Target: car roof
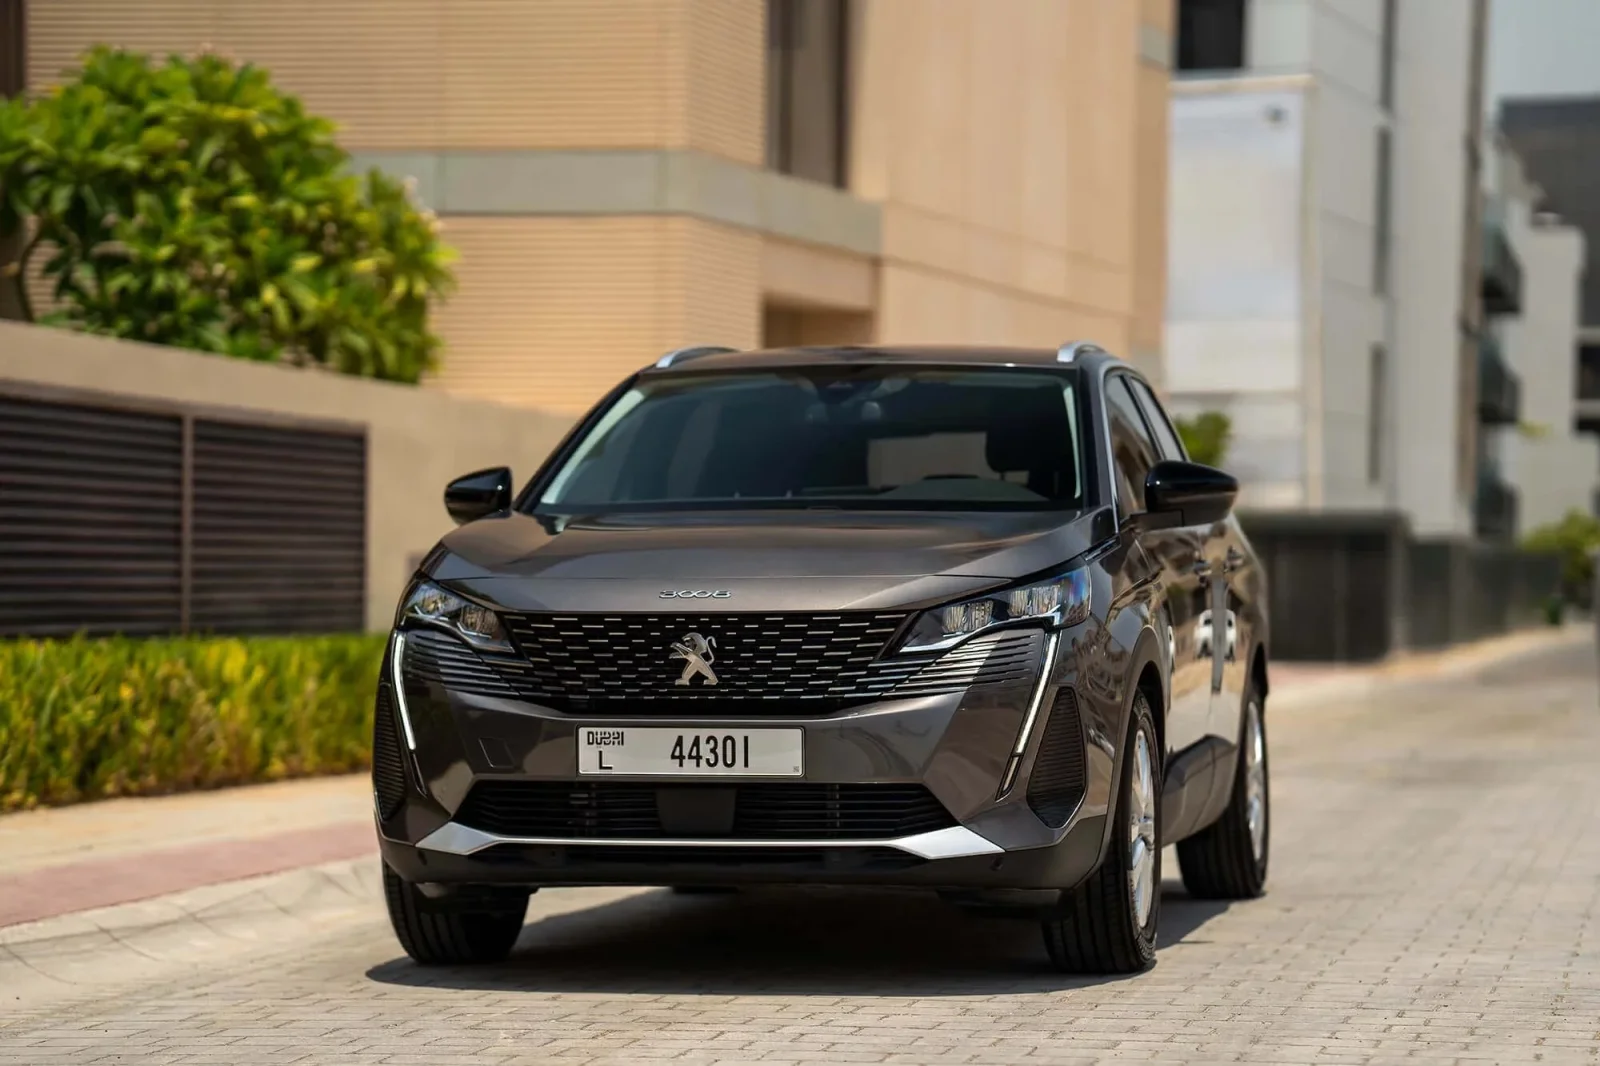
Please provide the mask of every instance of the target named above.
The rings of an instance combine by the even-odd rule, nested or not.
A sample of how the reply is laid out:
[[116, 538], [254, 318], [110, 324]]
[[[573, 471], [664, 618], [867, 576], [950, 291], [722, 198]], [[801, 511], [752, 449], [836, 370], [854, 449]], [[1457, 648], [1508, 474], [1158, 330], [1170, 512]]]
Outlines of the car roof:
[[665, 356], [645, 373], [747, 369], [770, 367], [857, 364], [937, 364], [961, 366], [1061, 368], [1065, 366], [1096, 367], [1109, 363], [1122, 365], [1122, 361], [1089, 342], [1074, 342], [1055, 348], [984, 346], [883, 345], [804, 346], [743, 350], [713, 348], [683, 349]]

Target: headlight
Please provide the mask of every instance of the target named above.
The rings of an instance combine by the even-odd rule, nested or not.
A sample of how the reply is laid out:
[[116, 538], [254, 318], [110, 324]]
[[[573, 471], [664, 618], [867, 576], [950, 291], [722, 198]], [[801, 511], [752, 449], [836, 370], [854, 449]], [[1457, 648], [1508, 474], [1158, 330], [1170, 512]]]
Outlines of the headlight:
[[1091, 603], [1091, 584], [1087, 568], [1077, 568], [1058, 578], [1013, 589], [1001, 591], [924, 612], [916, 621], [899, 652], [908, 653], [943, 650], [989, 628], [1029, 620], [1047, 620], [1064, 626], [1077, 624], [1089, 618]]
[[444, 627], [457, 633], [473, 645], [494, 650], [510, 651], [510, 645], [503, 627], [494, 612], [487, 608], [459, 597], [429, 582], [421, 582], [411, 591], [401, 610], [401, 621], [413, 621]]

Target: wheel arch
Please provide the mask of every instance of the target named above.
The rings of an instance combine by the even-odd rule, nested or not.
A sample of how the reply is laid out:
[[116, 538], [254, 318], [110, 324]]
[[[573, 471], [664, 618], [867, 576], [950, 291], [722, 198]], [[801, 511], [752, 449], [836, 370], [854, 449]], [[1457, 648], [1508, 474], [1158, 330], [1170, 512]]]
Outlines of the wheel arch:
[[1269, 679], [1267, 650], [1264, 643], [1258, 643], [1252, 653], [1249, 678], [1257, 689], [1261, 698], [1264, 702], [1269, 693]]
[[[1110, 806], [1113, 811], [1123, 782], [1125, 746], [1135, 698], [1143, 692], [1149, 704], [1157, 733], [1157, 741], [1164, 776], [1166, 757], [1166, 721], [1167, 683], [1162, 671], [1161, 644], [1153, 628], [1147, 625], [1143, 628], [1129, 655], [1129, 665], [1124, 677], [1123, 697], [1118, 719], [1110, 782]], [[1101, 862], [1103, 862], [1113, 834], [1115, 819], [1108, 810], [1101, 842]]]

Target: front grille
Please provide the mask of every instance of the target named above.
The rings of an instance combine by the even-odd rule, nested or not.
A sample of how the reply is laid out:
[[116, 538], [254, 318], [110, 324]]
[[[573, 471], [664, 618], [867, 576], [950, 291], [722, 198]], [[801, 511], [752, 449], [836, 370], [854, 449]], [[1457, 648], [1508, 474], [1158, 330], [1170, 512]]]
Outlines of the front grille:
[[1077, 808], [1084, 794], [1086, 779], [1085, 750], [1077, 700], [1073, 689], [1063, 689], [1058, 694], [1051, 708], [1027, 790], [1027, 802], [1040, 820], [1052, 828], [1064, 826]]
[[[888, 839], [950, 827], [957, 823], [934, 796], [922, 785], [797, 783], [726, 785], [645, 784], [614, 782], [538, 782], [480, 781], [471, 790], [454, 818], [458, 823], [502, 836], [559, 839], [646, 839], [712, 836], [751, 840], [813, 840], [820, 841]], [[686, 832], [666, 826], [661, 807], [688, 796], [730, 805], [724, 831]]]
[[430, 630], [418, 629], [406, 632], [403, 659], [403, 672], [408, 685], [408, 695], [420, 685], [437, 684], [451, 690], [472, 694], [511, 699], [518, 698], [518, 690], [490, 665], [489, 661], [461, 640], [448, 634]]
[[903, 869], [919, 865], [924, 861], [917, 856], [889, 848], [869, 848], [832, 851], [815, 848], [720, 847], [712, 846], [684, 847], [615, 847], [594, 846], [568, 848], [566, 856], [569, 862], [616, 866], [761, 868], [815, 873], [840, 872], [865, 873]]
[[489, 847], [476, 855], [479, 862], [507, 867], [538, 869], [552, 875], [575, 867], [581, 870], [606, 867], [665, 869], [736, 869], [746, 872], [757, 869], [773, 874], [868, 874], [901, 870], [920, 865], [926, 860], [909, 853], [886, 847], [821, 848], [815, 847], [740, 847], [724, 845], [661, 846], [565, 845], [552, 847], [506, 844]]
[[401, 749], [387, 686], [379, 686], [374, 712], [374, 723], [372, 761], [372, 778], [380, 816], [384, 821], [393, 816], [403, 802], [407, 785]]
[[[713, 616], [504, 616], [513, 640], [525, 658], [520, 671], [520, 686], [531, 698], [561, 701], [683, 699], [708, 700], [854, 696], [871, 687], [872, 665], [905, 620], [902, 614], [840, 614], [808, 616], [727, 615]], [[672, 646], [693, 632], [712, 642], [710, 666], [718, 678], [714, 686], [701, 676], [684, 677], [686, 662], [672, 656]]]
[[[418, 648], [417, 670], [451, 689], [501, 696], [509, 690], [522, 698], [575, 713], [612, 714], [703, 713], [807, 714], [878, 699], [939, 695], [975, 686], [1031, 682], [1041, 643], [1039, 630], [1004, 631], [973, 640], [942, 654], [885, 657], [883, 653], [906, 619], [903, 614], [841, 614], [810, 616], [545, 616], [509, 615], [503, 617], [521, 656], [482, 655], [447, 637], [429, 634], [456, 646], [446, 655], [432, 642]], [[685, 677], [685, 659], [673, 657], [673, 645], [694, 632], [712, 642], [710, 664], [718, 683], [697, 674]]]

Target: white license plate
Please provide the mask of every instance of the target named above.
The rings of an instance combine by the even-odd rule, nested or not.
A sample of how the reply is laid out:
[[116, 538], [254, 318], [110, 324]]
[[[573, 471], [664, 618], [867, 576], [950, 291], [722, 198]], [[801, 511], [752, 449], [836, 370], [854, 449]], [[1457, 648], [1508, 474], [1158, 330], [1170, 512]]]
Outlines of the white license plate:
[[631, 727], [581, 727], [578, 731], [578, 772], [583, 775], [716, 776], [753, 776], [798, 777], [803, 775], [803, 730], [794, 728], [722, 729], [717, 728]]

